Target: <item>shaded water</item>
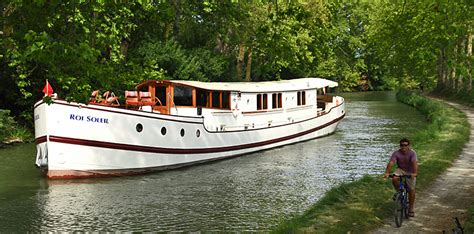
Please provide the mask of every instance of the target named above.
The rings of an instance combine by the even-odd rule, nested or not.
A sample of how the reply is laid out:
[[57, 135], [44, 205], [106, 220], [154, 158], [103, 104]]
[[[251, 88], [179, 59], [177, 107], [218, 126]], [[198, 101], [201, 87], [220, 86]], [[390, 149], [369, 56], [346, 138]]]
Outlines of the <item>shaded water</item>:
[[340, 124], [336, 133], [326, 137], [218, 162], [141, 176], [116, 178], [51, 181], [42, 178], [34, 166], [35, 149], [33, 143], [0, 150], [0, 231], [6, 232], [45, 231], [243, 231], [264, 231], [272, 229], [282, 220], [302, 212], [324, 195], [327, 190], [343, 182], [352, 181], [366, 174], [381, 174], [392, 150], [397, 149], [399, 138], [412, 136], [416, 130], [426, 125], [423, 118], [416, 110], [395, 101], [394, 93], [384, 92], [345, 94], [347, 115]]

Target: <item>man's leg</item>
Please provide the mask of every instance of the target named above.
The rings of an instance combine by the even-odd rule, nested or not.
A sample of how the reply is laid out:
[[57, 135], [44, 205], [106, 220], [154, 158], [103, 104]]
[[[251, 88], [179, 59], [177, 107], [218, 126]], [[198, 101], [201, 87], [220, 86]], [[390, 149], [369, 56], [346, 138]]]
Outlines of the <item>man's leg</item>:
[[409, 193], [409, 212], [414, 212], [414, 206], [416, 194], [416, 190], [414, 189], [412, 189]]
[[410, 178], [406, 180], [408, 181], [407, 182], [409, 193], [409, 212], [411, 213], [413, 213], [409, 215], [412, 216], [413, 216], [415, 200], [416, 196], [416, 191], [415, 187], [416, 183], [416, 178]]
[[400, 178], [395, 176], [393, 177], [392, 178], [392, 184], [397, 192], [398, 192], [400, 183]]

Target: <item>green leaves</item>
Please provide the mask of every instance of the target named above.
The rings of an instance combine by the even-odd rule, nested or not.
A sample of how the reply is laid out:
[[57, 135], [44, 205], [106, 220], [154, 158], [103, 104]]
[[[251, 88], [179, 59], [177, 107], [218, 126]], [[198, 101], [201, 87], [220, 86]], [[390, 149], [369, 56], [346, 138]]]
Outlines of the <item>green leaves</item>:
[[[172, 79], [195, 80], [207, 81], [212, 80], [216, 80], [220, 78], [227, 66], [226, 60], [206, 50], [198, 49], [192, 51], [184, 49], [172, 40], [165, 43], [148, 42], [139, 48], [137, 59], [143, 66], [148, 73], [155, 74], [160, 74], [159, 79]], [[152, 70], [159, 71], [159, 73], [151, 73]]]
[[[373, 26], [368, 33], [370, 39], [381, 59], [382, 68], [387, 76], [397, 77], [401, 84], [410, 83], [416, 83], [424, 87], [432, 87], [447, 77], [442, 73], [447, 73], [446, 69], [453, 71], [454, 67], [465, 62], [460, 59], [453, 63], [449, 62], [461, 54], [465, 54], [465, 51], [455, 52], [455, 48], [467, 37], [468, 27], [473, 21], [473, 14], [467, 12], [474, 10], [467, 2], [429, 1], [408, 2], [400, 3], [386, 1], [379, 3], [372, 16], [372, 22]], [[456, 70], [463, 70], [459, 66]], [[440, 53], [445, 53], [442, 57]]]
[[[317, 0], [287, 1], [195, 1], [140, 1], [121, 3], [110, 1], [94, 1], [72, 0], [68, 1], [36, 1], [31, 4], [13, 0], [1, 4], [3, 25], [0, 43], [2, 50], [0, 60], [2, 77], [7, 81], [0, 89], [9, 92], [4, 103], [14, 103], [22, 110], [26, 110], [43, 95], [39, 92], [46, 78], [50, 80], [59, 96], [71, 100], [86, 100], [92, 89], [114, 90], [118, 93], [125, 89], [129, 89], [145, 79], [182, 79], [211, 81], [272, 80], [311, 76], [331, 79], [339, 82], [340, 90], [390, 89], [400, 85], [429, 88], [434, 86], [442, 73], [449, 87], [459, 84], [468, 84], [471, 78], [472, 55], [466, 54], [467, 36], [472, 34], [473, 8], [467, 1], [450, 2], [445, 0], [434, 2], [426, 0], [416, 2], [370, 1], [336, 1], [328, 2]], [[449, 73], [457, 79], [447, 78]]]
[[0, 109], [0, 143], [2, 143], [9, 135], [14, 129], [14, 128], [16, 124], [14, 120], [10, 115], [10, 111], [8, 110], [4, 110]]

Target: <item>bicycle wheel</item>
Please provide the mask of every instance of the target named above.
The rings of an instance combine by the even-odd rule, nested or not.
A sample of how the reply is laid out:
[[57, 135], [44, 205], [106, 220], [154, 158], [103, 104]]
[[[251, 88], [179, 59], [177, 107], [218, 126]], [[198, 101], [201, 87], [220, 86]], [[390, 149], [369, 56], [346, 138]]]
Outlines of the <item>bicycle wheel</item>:
[[394, 218], [395, 220], [396, 226], [399, 227], [402, 225], [404, 212], [403, 196], [399, 193], [398, 193], [395, 200]]

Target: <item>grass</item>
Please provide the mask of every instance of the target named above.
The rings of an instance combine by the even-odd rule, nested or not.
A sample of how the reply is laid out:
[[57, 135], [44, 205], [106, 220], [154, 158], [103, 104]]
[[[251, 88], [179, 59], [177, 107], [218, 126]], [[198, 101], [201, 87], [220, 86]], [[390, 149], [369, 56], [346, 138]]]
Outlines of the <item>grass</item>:
[[[303, 233], [307, 232], [330, 233], [366, 232], [382, 225], [382, 220], [391, 216], [393, 202], [391, 198], [393, 191], [392, 185], [380, 177], [366, 176], [355, 182], [344, 184], [332, 189], [320, 200], [302, 214], [282, 222], [272, 233]], [[428, 187], [429, 183], [451, 166], [453, 161], [461, 154], [464, 145], [469, 139], [470, 127], [465, 114], [447, 105], [409, 91], [401, 91], [396, 95], [400, 101], [416, 108], [425, 115], [429, 122], [428, 126], [419, 132], [412, 138], [413, 146], [417, 151], [419, 163], [419, 168], [417, 182], [417, 191], [423, 190]], [[465, 225], [470, 225], [468, 220]]]
[[462, 224], [464, 228], [464, 232], [467, 233], [474, 233], [474, 204], [472, 204], [468, 211], [468, 217], [465, 223], [462, 223]]
[[10, 133], [6, 139], [6, 141], [29, 142], [32, 141], [33, 135], [30, 130], [23, 126], [17, 125]]

